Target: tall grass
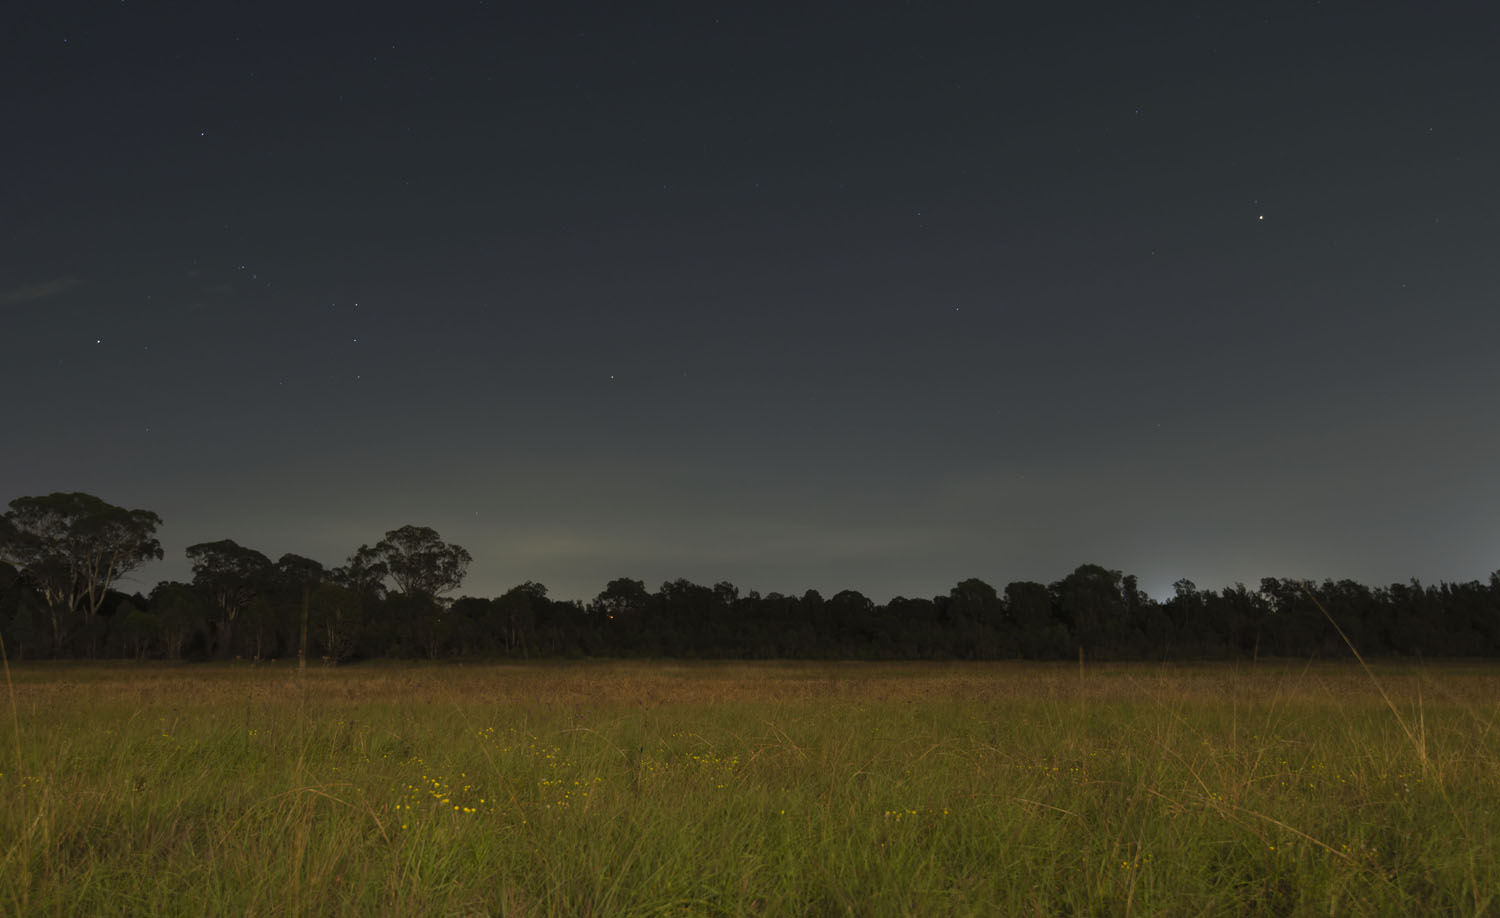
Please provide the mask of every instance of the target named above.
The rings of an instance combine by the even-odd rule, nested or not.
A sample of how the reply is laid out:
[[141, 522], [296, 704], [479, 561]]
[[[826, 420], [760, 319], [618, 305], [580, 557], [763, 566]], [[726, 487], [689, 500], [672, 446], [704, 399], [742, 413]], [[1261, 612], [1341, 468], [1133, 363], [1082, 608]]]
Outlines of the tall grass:
[[516, 666], [363, 666], [307, 672], [279, 666], [26, 665], [13, 671], [17, 767], [0, 774], [0, 914], [984, 914], [1490, 913], [1500, 909], [1500, 737], [1495, 730], [1500, 669], [1478, 665], [1360, 670], [1347, 664], [1165, 667], [1004, 664], [666, 664], [587, 663]]

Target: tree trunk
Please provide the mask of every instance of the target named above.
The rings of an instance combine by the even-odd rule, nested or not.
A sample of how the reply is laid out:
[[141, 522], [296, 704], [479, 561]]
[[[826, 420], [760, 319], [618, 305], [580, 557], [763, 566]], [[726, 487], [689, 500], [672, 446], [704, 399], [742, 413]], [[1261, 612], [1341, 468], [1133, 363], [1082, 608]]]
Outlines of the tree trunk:
[[52, 647], [54, 657], [62, 657], [65, 648], [67, 632], [65, 620], [63, 615], [56, 606], [49, 606], [53, 636]]
[[308, 633], [310, 594], [311, 588], [309, 584], [304, 584], [301, 608], [301, 615], [299, 649], [299, 677], [305, 677], [306, 662], [308, 647]]
[[227, 620], [221, 620], [214, 623], [214, 636], [215, 644], [213, 656], [222, 659], [228, 659], [231, 655], [232, 622]]

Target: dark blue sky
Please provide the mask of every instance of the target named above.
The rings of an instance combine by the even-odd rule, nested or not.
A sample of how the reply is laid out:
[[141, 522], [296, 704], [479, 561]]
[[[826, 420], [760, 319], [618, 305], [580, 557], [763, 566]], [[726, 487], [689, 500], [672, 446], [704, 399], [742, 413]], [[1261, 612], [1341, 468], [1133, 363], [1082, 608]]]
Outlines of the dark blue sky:
[[188, 573], [183, 546], [217, 538], [334, 563], [400, 524], [430, 525], [475, 556], [465, 591], [488, 596], [531, 578], [564, 598], [589, 598], [615, 577], [733, 582], [745, 590], [933, 596], [963, 578], [1055, 580], [1085, 561], [1133, 572], [1158, 596], [1181, 576], [1210, 588], [1271, 576], [1473, 580], [1500, 566], [1500, 361], [1500, 121], [1493, 13], [1482, 4], [1048, 5], [1018, 16], [999, 3], [957, 12], [868, 3], [804, 11], [766, 5], [403, 5], [36, 3], [1, 35], [0, 305], [6, 330], [3, 498], [73, 489], [161, 514], [168, 561], [142, 572], [140, 586]]

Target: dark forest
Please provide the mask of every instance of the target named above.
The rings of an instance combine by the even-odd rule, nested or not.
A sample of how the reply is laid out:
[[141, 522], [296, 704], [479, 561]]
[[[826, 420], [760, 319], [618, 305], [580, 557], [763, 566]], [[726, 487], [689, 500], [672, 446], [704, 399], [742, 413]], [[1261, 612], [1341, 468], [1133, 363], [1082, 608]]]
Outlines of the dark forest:
[[1133, 575], [1087, 563], [1056, 582], [1013, 581], [1000, 589], [977, 578], [960, 581], [944, 595], [876, 602], [854, 590], [765, 595], [724, 582], [706, 586], [678, 578], [651, 590], [642, 580], [615, 578], [590, 602], [552, 600], [543, 584], [527, 581], [494, 598], [449, 595], [460, 589], [471, 556], [427, 527], [404, 526], [357, 550], [338, 568], [287, 553], [276, 559], [228, 539], [188, 546], [193, 581], [160, 583], [146, 595], [117, 589], [125, 575], [162, 556], [155, 513], [116, 507], [88, 494], [61, 493], [15, 499], [0, 522], [0, 630], [9, 658], [271, 659], [301, 656], [334, 664], [372, 658], [459, 659], [524, 659], [598, 656], [746, 659], [1018, 659], [1173, 660], [1365, 656], [1500, 657], [1500, 570], [1481, 582], [1371, 586], [1347, 580], [1317, 582], [1273, 577], [1213, 591], [1181, 579], [1165, 602], [1146, 596]]

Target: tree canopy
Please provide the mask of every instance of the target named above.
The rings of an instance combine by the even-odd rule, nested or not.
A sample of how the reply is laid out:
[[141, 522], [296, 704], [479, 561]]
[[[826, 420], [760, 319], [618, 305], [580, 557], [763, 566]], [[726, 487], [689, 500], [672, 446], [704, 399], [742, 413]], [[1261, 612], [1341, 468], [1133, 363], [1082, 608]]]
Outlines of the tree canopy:
[[54, 643], [60, 648], [77, 616], [98, 615], [110, 588], [125, 575], [164, 555], [155, 534], [162, 521], [154, 512], [121, 508], [82, 492], [57, 492], [43, 496], [22, 497], [12, 500], [0, 526], [0, 557], [14, 566], [43, 594], [50, 613]]
[[436, 597], [460, 587], [472, 558], [468, 551], [457, 545], [445, 543], [433, 528], [408, 525], [387, 532], [374, 548], [374, 553], [399, 592], [411, 596], [419, 595]]

